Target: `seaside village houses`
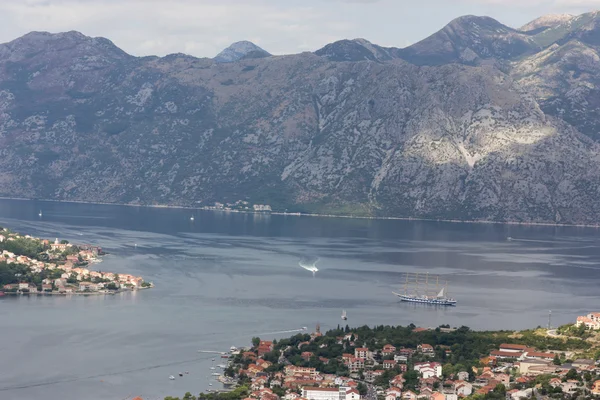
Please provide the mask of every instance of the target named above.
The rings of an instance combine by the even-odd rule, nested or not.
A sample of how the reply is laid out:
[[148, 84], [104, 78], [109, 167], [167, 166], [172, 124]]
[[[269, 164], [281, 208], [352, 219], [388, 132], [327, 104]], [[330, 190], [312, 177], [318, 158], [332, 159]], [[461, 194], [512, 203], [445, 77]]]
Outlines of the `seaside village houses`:
[[[247, 400], [362, 400], [358, 385], [373, 384], [377, 395], [364, 400], [456, 400], [479, 394], [484, 395], [493, 391], [500, 384], [505, 386], [507, 400], [535, 397], [535, 378], [540, 375], [551, 375], [550, 385], [554, 388], [559, 388], [567, 395], [583, 390], [582, 380], [567, 379], [567, 374], [574, 370], [582, 376], [587, 372], [600, 375], [600, 368], [594, 359], [577, 359], [563, 365], [555, 365], [556, 353], [539, 351], [522, 344], [503, 343], [480, 360], [480, 367], [456, 372], [444, 377], [442, 363], [437, 360], [441, 350], [451, 354], [450, 348], [422, 343], [412, 348], [397, 348], [390, 344], [379, 343], [376, 348], [370, 348], [361, 343], [357, 333], [348, 333], [336, 339], [338, 344], [350, 345], [355, 351], [342, 354], [336, 358], [348, 368], [348, 377], [324, 373], [316, 368], [286, 364], [281, 372], [267, 372], [272, 363], [262, 359], [274, 349], [273, 341], [261, 341], [253, 348], [241, 352], [240, 356], [250, 364], [244, 371], [241, 367], [237, 374], [245, 374], [250, 378], [252, 391]], [[311, 340], [296, 345], [300, 358], [304, 363], [318, 358], [312, 352], [305, 350], [321, 335], [318, 325], [316, 332], [310, 335]], [[589, 324], [590, 329], [595, 329], [600, 313], [593, 313], [577, 322]], [[593, 395], [600, 395], [600, 379], [589, 382], [586, 390]], [[418, 382], [409, 388], [404, 374], [410, 369], [418, 375]], [[319, 361], [326, 365], [330, 360], [320, 357]], [[385, 385], [379, 378], [386, 374]], [[415, 335], [424, 328], [415, 328]], [[273, 390], [274, 386], [278, 388], [279, 396]]]
[[110, 272], [93, 271], [83, 267], [89, 263], [101, 261], [96, 257], [103, 251], [99, 247], [88, 245], [74, 245], [57, 239], [53, 242], [32, 237], [28, 235], [22, 236], [4, 229], [0, 235], [0, 242], [21, 239], [34, 240], [39, 241], [48, 248], [46, 252], [48, 261], [41, 261], [3, 250], [1, 254], [7, 264], [17, 263], [29, 267], [33, 273], [40, 273], [45, 270], [50, 271], [63, 271], [59, 277], [45, 278], [40, 286], [26, 282], [13, 283], [3, 285], [0, 291], [22, 293], [51, 293], [66, 294], [80, 292], [93, 292], [106, 291], [109, 286], [114, 290], [119, 289], [132, 289], [141, 288], [144, 282], [142, 277], [125, 274], [117, 274]]

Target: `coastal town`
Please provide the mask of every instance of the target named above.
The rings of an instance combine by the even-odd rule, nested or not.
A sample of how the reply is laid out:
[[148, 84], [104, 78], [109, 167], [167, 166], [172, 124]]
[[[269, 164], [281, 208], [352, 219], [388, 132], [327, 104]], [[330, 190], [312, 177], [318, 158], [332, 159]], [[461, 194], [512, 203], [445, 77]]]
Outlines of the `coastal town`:
[[[434, 328], [380, 326], [351, 329], [347, 326], [322, 333], [318, 325], [312, 334], [302, 333], [287, 339], [278, 340], [263, 340], [254, 337], [250, 348], [232, 350], [228, 366], [220, 380], [226, 389], [221, 391], [215, 390], [195, 396], [188, 393], [182, 399], [232, 400], [419, 400], [498, 399], [516, 400], [525, 398], [548, 399], [585, 399], [600, 398], [600, 331], [583, 325], [579, 321], [600, 321], [600, 312], [591, 312], [583, 319], [555, 330], [540, 329], [520, 332], [475, 332], [466, 327], [452, 328], [445, 326]], [[165, 400], [177, 400], [168, 396]]]
[[142, 289], [152, 287], [152, 283], [147, 282], [141, 277], [128, 274], [92, 270], [90, 266], [96, 265], [102, 261], [101, 257], [104, 253], [100, 247], [91, 245], [83, 244], [76, 245], [57, 238], [53, 241], [33, 237], [12, 232], [7, 228], [0, 228], [0, 296], [11, 294], [29, 295], [36, 294], [113, 294], [121, 291]]

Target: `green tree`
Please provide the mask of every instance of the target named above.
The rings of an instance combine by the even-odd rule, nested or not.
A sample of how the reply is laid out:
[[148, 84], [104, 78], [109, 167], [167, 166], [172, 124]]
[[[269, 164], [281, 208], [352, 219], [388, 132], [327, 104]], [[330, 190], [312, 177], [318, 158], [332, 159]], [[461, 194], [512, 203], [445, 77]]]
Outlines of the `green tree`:
[[360, 382], [359, 382], [357, 386], [357, 390], [358, 390], [361, 396], [365, 396], [367, 393], [367, 387], [364, 383]]
[[253, 337], [251, 341], [252, 341], [253, 348], [254, 346], [255, 348], [259, 346], [260, 342], [261, 341], [259, 337]]
[[579, 374], [578, 374], [576, 369], [574, 367], [567, 372], [566, 376], [565, 376], [567, 380], [578, 380], [580, 379]]
[[559, 355], [557, 354], [555, 354], [553, 362], [554, 365], [561, 365], [561, 361]]
[[186, 392], [184, 396], [183, 395], [183, 400], [197, 400], [196, 396], [193, 396], [190, 392]]
[[503, 397], [504, 399], [506, 396], [506, 387], [503, 385], [505, 384], [497, 384], [494, 389], [493, 392]]
[[455, 370], [453, 365], [449, 363], [445, 364], [444, 364], [442, 368], [442, 374], [444, 377], [445, 378], [449, 378], [453, 373], [454, 375]]
[[405, 380], [405, 386], [410, 388], [415, 389], [417, 385], [419, 380], [419, 376], [417, 372], [417, 371], [410, 369], [405, 372], [403, 376]]
[[67, 279], [67, 283], [74, 284], [78, 283], [77, 274], [75, 273], [71, 273], [71, 275]]

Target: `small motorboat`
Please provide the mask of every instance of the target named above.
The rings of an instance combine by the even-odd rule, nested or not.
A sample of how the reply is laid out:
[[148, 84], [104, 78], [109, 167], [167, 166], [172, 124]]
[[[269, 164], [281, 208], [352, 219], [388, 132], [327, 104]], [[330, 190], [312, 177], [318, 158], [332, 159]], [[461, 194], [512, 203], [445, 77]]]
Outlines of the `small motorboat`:
[[218, 367], [222, 369], [228, 368], [227, 367], [227, 366], [223, 364], [219, 364]]
[[215, 358], [212, 358], [213, 363], [215, 360]]
[[181, 378], [183, 375], [183, 373], [180, 372], [179, 375]]
[[306, 331], [307, 329], [307, 327], [302, 327], [302, 330]]
[[209, 382], [209, 386], [212, 386], [214, 384], [210, 383]]
[[193, 215], [190, 217], [190, 221], [192, 221], [193, 223], [194, 219], [194, 216]]
[[220, 376], [220, 374], [218, 373], [212, 373], [212, 376]]
[[185, 374], [188, 375], [189, 373], [189, 371], [185, 371]]
[[171, 380], [175, 380], [175, 378], [172, 374], [171, 376], [169, 376], [170, 381]]
[[215, 367], [210, 367], [211, 370], [215, 370]]
[[230, 352], [231, 350], [232, 352], [237, 350], [238, 349], [234, 346], [231, 346], [230, 348]]

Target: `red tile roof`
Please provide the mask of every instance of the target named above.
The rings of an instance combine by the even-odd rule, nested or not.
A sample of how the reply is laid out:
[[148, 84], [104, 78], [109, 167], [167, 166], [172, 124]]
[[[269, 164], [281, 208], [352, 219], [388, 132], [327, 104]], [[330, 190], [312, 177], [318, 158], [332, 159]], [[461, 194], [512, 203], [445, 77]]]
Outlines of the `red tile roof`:
[[528, 349], [527, 348], [527, 346], [518, 344], [501, 344], [500, 347], [500, 349], [522, 350]]

